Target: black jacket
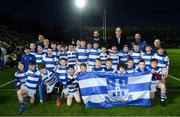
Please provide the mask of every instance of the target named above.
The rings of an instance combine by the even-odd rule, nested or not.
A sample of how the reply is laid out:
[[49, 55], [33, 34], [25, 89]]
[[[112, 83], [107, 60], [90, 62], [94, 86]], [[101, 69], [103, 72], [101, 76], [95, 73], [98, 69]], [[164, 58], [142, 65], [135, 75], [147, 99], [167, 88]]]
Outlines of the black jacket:
[[100, 40], [94, 40], [94, 38], [92, 38], [88, 40], [88, 43], [95, 44], [93, 43], [98, 43], [99, 45], [99, 47], [105, 46], [105, 42], [104, 39], [100, 38], [98, 39]]
[[125, 36], [123, 34], [120, 39], [120, 43], [118, 43], [118, 38], [115, 36], [114, 36], [110, 39], [108, 41], [109, 48], [111, 48], [112, 45], [116, 45], [118, 49], [119, 50], [123, 49], [123, 45], [128, 45], [129, 44]]

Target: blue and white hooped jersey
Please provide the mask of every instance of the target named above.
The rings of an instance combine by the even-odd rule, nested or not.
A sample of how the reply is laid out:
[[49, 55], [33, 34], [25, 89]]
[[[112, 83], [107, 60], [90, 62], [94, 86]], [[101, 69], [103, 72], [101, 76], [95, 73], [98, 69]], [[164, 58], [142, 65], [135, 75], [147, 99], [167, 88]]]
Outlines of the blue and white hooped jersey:
[[108, 57], [108, 54], [106, 53], [100, 53], [100, 57], [102, 65], [101, 65], [104, 69], [106, 66], [106, 64], [105, 64]]
[[123, 75], [127, 74], [127, 73], [126, 69], [124, 72], [120, 72], [118, 69], [117, 71], [114, 72], [119, 75]]
[[36, 69], [32, 70], [28, 70], [27, 73], [27, 79], [25, 85], [28, 90], [32, 92], [36, 93], [37, 84], [38, 84], [40, 76], [40, 72]]
[[20, 72], [22, 71], [17, 70], [19, 71], [16, 71], [14, 76], [15, 76], [16, 83], [17, 82], [19, 82], [21, 85], [26, 83], [27, 75], [26, 76], [26, 71]]
[[73, 52], [68, 51], [67, 53], [67, 57], [68, 65], [72, 65], [75, 66], [76, 64], [77, 58], [77, 54], [74, 50]]
[[127, 67], [126, 70], [127, 75], [128, 74], [137, 72], [136, 71], [136, 67], [134, 66], [130, 68]]
[[43, 53], [38, 53], [38, 51], [35, 55], [36, 61], [37, 66], [38, 64], [42, 63], [43, 57], [44, 56], [46, 55]]
[[55, 56], [51, 56], [45, 55], [43, 58], [42, 64], [43, 62], [46, 66], [46, 67], [49, 71], [53, 71], [53, 69], [57, 66], [58, 62], [57, 58]]
[[142, 57], [142, 58], [145, 62], [146, 66], [149, 67], [150, 65], [150, 61], [154, 55], [153, 53], [145, 53]]
[[42, 82], [44, 82], [46, 86], [46, 89], [47, 93], [51, 93], [55, 85], [58, 81], [56, 75], [56, 73], [55, 72], [51, 72], [47, 70], [48, 71], [44, 74], [41, 73]]
[[47, 53], [48, 47], [46, 48], [45, 46], [43, 49], [43, 53]]
[[169, 57], [168, 56], [164, 54], [165, 55], [161, 55], [157, 53], [155, 54], [154, 54], [153, 58], [157, 59], [158, 61], [158, 65], [157, 66], [161, 68], [167, 68], [165, 67], [169, 66]]
[[96, 68], [95, 67], [91, 70], [94, 71], [99, 72], [103, 72], [104, 70], [102, 67]]
[[53, 55], [57, 57], [58, 57], [58, 50], [56, 49], [54, 50], [53, 51]]
[[88, 53], [87, 48], [81, 48], [77, 49], [77, 59], [79, 63], [87, 63], [88, 61]]
[[36, 51], [34, 50], [29, 52], [31, 53], [30, 54], [34, 55], [35, 57]]
[[65, 51], [58, 51], [58, 54], [57, 55], [59, 59], [63, 58], [67, 59], [67, 52]]
[[[148, 69], [150, 72], [153, 68], [155, 71], [155, 73], [157, 73], [161, 75], [162, 73], [162, 69], [160, 67], [152, 68], [151, 65]], [[152, 81], [157, 81], [158, 80], [154, 74], [152, 77]]]
[[61, 68], [63, 67], [59, 67], [56, 71], [58, 77], [58, 81], [63, 83], [64, 87], [66, 84], [66, 77], [68, 68], [67, 67]]
[[98, 58], [100, 58], [100, 49], [91, 49], [89, 52], [89, 59], [88, 57], [89, 66], [94, 66], [95, 64], [95, 60]]
[[109, 58], [113, 59], [112, 60], [112, 64], [114, 65], [118, 65], [119, 63], [119, 52], [117, 50], [116, 52], [111, 50], [109, 52]]
[[149, 71], [148, 67], [145, 67], [144, 70], [142, 70], [139, 68], [136, 69], [136, 72], [144, 72]]
[[90, 52], [92, 48], [87, 48], [87, 52], [89, 53]]
[[119, 53], [120, 61], [120, 62], [125, 63], [127, 62], [127, 59], [131, 57], [129, 52], [120, 51]]
[[103, 67], [103, 72], [108, 73], [115, 73], [115, 70], [113, 68], [107, 69], [107, 67], [105, 67], [104, 69]]
[[66, 78], [67, 82], [73, 79], [75, 80], [71, 83], [72, 84], [67, 85], [68, 93], [69, 94], [79, 91], [77, 87], [78, 82], [77, 77], [76, 75], [73, 76], [69, 74], [67, 74]]
[[140, 60], [142, 59], [141, 56], [141, 52], [139, 51], [137, 52], [133, 51], [131, 52], [131, 56], [134, 60], [134, 64], [137, 65]]

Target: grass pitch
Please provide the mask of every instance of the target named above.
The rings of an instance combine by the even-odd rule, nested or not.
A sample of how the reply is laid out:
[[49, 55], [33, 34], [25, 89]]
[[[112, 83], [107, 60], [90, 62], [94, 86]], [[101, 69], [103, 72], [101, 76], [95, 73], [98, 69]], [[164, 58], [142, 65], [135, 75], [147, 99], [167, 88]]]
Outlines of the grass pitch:
[[[55, 100], [52, 99], [50, 102], [46, 102], [42, 104], [38, 103], [38, 102], [33, 105], [27, 104], [25, 112], [21, 115], [25, 116], [29, 115], [30, 116], [62, 116], [180, 116], [180, 81], [175, 80], [171, 77], [170, 76], [167, 80], [168, 91], [167, 96], [168, 94], [168, 98], [167, 107], [165, 108], [160, 107], [159, 102], [159, 95], [158, 93], [156, 99], [152, 102], [152, 106], [150, 107], [115, 107], [106, 109], [100, 108], [85, 108], [84, 104], [83, 103], [79, 104], [74, 103], [71, 107], [67, 107], [66, 105], [66, 101], [64, 100], [63, 99], [62, 104], [58, 109], [55, 105]], [[16, 115], [19, 106], [18, 102], [14, 88], [13, 83], [12, 83], [0, 88], [0, 116], [11, 116]], [[179, 70], [180, 66], [180, 49], [168, 49], [167, 51], [170, 58], [170, 75], [176, 77], [176, 78], [180, 78], [180, 74]], [[0, 86], [12, 80], [14, 75], [15, 69], [13, 68], [9, 68], [11, 69], [1, 70], [0, 73]]]

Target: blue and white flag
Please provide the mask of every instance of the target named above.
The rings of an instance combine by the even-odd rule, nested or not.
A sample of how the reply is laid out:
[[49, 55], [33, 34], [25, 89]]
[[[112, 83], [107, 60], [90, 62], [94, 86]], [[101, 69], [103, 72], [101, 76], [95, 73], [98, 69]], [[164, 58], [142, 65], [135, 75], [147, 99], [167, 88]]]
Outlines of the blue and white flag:
[[152, 74], [146, 72], [142, 73], [135, 73], [128, 75], [124, 75], [124, 76], [116, 74], [111, 74], [95, 72], [91, 72], [78, 76], [79, 80], [80, 92], [83, 100], [87, 108], [88, 107], [100, 107], [107, 108], [117, 106], [149, 106], [151, 105], [150, 94], [150, 89]]

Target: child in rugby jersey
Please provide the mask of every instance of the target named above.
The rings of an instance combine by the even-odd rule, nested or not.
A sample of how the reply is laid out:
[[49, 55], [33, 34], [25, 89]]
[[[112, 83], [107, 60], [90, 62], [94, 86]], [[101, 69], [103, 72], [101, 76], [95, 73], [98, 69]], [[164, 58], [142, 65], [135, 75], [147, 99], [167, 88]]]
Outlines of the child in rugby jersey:
[[165, 55], [165, 51], [163, 47], [162, 47], [158, 48], [156, 55], [155, 53], [153, 57], [154, 59], [155, 57], [158, 61], [158, 62], [157, 66], [161, 68], [162, 70], [162, 82], [165, 84], [166, 83], [165, 80], [168, 76], [169, 70], [169, 57], [168, 57], [166, 53]]
[[99, 72], [103, 72], [103, 68], [101, 66], [101, 62], [100, 58], [97, 58], [95, 61], [95, 67], [91, 70], [94, 71]]
[[106, 66], [106, 61], [109, 56], [108, 56], [107, 52], [107, 48], [104, 46], [102, 46], [101, 49], [100, 58], [102, 62], [102, 67], [105, 68]]
[[140, 60], [138, 63], [138, 67], [136, 71], [139, 72], [144, 72], [149, 71], [145, 64], [145, 61], [144, 60]]
[[43, 49], [43, 53], [47, 53], [47, 51], [49, 47], [49, 40], [48, 39], [44, 39], [43, 42], [44, 48]]
[[112, 65], [113, 63], [112, 68], [115, 70], [117, 70], [117, 66], [119, 63], [119, 53], [117, 49], [116, 45], [112, 45], [111, 50], [108, 51], [109, 55], [109, 58], [113, 59], [112, 60]]
[[145, 47], [145, 52], [142, 56], [142, 58], [145, 62], [145, 65], [148, 67], [152, 66], [150, 65], [150, 61], [154, 55], [154, 53], [152, 51], [152, 47], [148, 45]]
[[73, 45], [71, 43], [68, 47], [67, 55], [68, 65], [71, 65], [76, 66], [77, 58], [77, 54]]
[[25, 47], [24, 51], [25, 55], [24, 53], [21, 58], [21, 63], [24, 64], [24, 68], [27, 72], [28, 68], [28, 65], [29, 61], [33, 61], [36, 62], [36, 59], [34, 55], [30, 54], [30, 48], [29, 47]]
[[58, 56], [57, 43], [55, 42], [51, 42], [51, 47], [53, 51], [53, 55], [57, 57], [58, 57]]
[[126, 74], [126, 65], [123, 63], [119, 63], [117, 67], [117, 69], [116, 73], [120, 75], [122, 75]]
[[87, 73], [87, 65], [84, 63], [83, 62], [80, 66], [80, 72], [77, 74], [83, 74]]
[[58, 61], [56, 57], [56, 56], [53, 55], [53, 51], [52, 48], [48, 48], [47, 55], [46, 53], [43, 57], [42, 63], [46, 65], [46, 68], [50, 71], [54, 71], [57, 67]]
[[160, 105], [163, 107], [167, 106], [166, 105], [166, 98], [167, 100], [166, 91], [166, 85], [165, 87], [164, 83], [162, 83], [161, 73], [161, 69], [162, 68], [158, 67], [158, 60], [156, 59], [151, 59], [150, 63], [151, 65], [151, 67], [149, 69], [153, 75], [152, 77], [151, 86], [151, 99], [154, 99], [155, 97], [156, 88], [159, 88], [160, 90]]
[[93, 46], [93, 47], [89, 52], [89, 56], [88, 60], [89, 68], [90, 71], [94, 68], [95, 64], [95, 60], [98, 58], [100, 58], [100, 53], [99, 44], [98, 43], [94, 43]]
[[106, 63], [106, 67], [102, 69], [104, 70], [103, 71], [107, 73], [107, 72], [110, 73], [114, 73], [115, 71], [112, 67], [112, 59], [109, 58], [107, 59], [105, 65]]
[[133, 47], [133, 51], [132, 49], [130, 56], [131, 54], [131, 56], [134, 60], [134, 64], [137, 68], [138, 63], [141, 59], [142, 51], [141, 53], [140, 48], [138, 44], [134, 44]]
[[43, 102], [42, 87], [42, 85], [45, 85], [46, 89], [46, 92], [44, 92], [48, 95], [46, 95], [49, 100], [50, 100], [50, 98], [52, 93], [56, 94], [57, 98], [56, 96], [56, 106], [59, 107], [61, 103], [61, 96], [63, 89], [63, 85], [60, 81], [59, 83], [56, 76], [56, 73], [55, 72], [51, 72], [47, 70], [45, 65], [44, 64], [40, 64], [38, 67], [39, 70], [41, 74], [40, 77], [41, 75], [41, 82], [39, 86], [39, 88], [41, 88], [41, 90], [40, 90], [41, 92], [38, 92], [41, 94], [40, 98], [41, 102]]
[[136, 72], [136, 68], [134, 64], [134, 59], [132, 58], [128, 58], [126, 64], [126, 71], [128, 74], [131, 73], [135, 73]]
[[126, 63], [128, 58], [130, 58], [131, 57], [129, 52], [129, 48], [128, 45], [124, 45], [123, 48], [124, 49], [119, 52], [120, 62], [122, 63]]
[[[59, 59], [59, 61], [60, 65], [58, 67], [56, 71], [58, 79], [58, 82], [62, 82], [65, 87], [66, 86], [66, 77], [68, 68], [67, 67], [67, 59], [63, 58]], [[67, 93], [65, 88], [64, 86], [64, 89], [62, 95], [62, 96], [66, 97], [67, 95]]]
[[68, 72], [66, 76], [67, 84], [67, 95], [68, 93], [67, 98], [67, 106], [71, 106], [72, 104], [73, 98], [75, 99], [77, 103], [80, 103], [81, 101], [79, 90], [78, 84], [77, 75], [75, 72], [74, 66], [70, 65], [68, 67]]
[[23, 97], [25, 94], [29, 94], [28, 95], [30, 98], [30, 103], [33, 104], [35, 100], [36, 89], [39, 81], [40, 74], [38, 70], [36, 68], [35, 63], [34, 61], [30, 61], [29, 64], [29, 68], [26, 75], [27, 75], [26, 83], [22, 85], [21, 86], [19, 90], [17, 91], [17, 95], [20, 106], [19, 109], [18, 114], [21, 114], [25, 109], [25, 103]]
[[15, 76], [14, 82], [15, 84], [16, 91], [18, 91], [20, 89], [21, 85], [25, 84], [26, 82], [26, 77], [27, 79], [25, 68], [24, 70], [24, 65], [23, 64], [19, 62], [18, 65], [18, 70], [16, 71], [14, 76]]
[[64, 45], [60, 45], [58, 52], [58, 57], [59, 59], [63, 58], [67, 59], [66, 46]]
[[79, 65], [82, 63], [86, 63], [87, 65], [88, 61], [88, 52], [86, 46], [86, 41], [82, 40], [80, 42], [80, 48], [77, 49], [77, 54], [78, 68], [77, 68], [79, 73], [80, 69]]
[[92, 48], [92, 44], [91, 43], [87, 43], [87, 50], [89, 53]]
[[43, 49], [42, 45], [38, 45], [37, 48], [37, 53], [35, 55], [36, 61], [36, 65], [40, 64], [41, 62], [42, 64], [43, 56], [44, 56]]
[[30, 43], [30, 46], [31, 52], [29, 53], [35, 56], [36, 52], [36, 45], [34, 43]]

